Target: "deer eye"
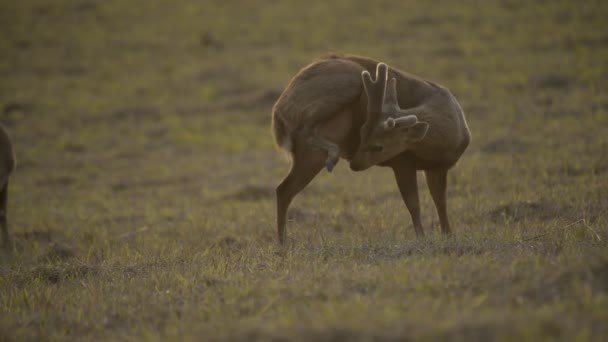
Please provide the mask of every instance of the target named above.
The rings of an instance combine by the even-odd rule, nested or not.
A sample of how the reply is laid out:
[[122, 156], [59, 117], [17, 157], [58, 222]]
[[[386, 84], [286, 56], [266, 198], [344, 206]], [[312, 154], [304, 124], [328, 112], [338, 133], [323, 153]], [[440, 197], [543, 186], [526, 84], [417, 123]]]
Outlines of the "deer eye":
[[369, 147], [368, 151], [373, 153], [377, 153], [382, 151], [383, 149], [383, 147], [379, 145], [373, 145]]

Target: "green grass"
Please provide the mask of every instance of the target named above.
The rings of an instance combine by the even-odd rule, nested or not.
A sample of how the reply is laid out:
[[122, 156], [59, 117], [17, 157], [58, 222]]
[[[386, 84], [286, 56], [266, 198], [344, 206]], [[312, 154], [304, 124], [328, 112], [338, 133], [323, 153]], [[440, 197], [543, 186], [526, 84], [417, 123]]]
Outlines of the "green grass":
[[[608, 34], [605, 23], [608, 9], [606, 2], [450, 1], [366, 2], [362, 1], [252, 2], [214, 1], [7, 1], [0, 4], [0, 118], [12, 135], [19, 164], [10, 184], [9, 219], [15, 242], [14, 253], [0, 253], [0, 340], [280, 340], [405, 339], [502, 340], [602, 340], [608, 333], [608, 92]], [[424, 224], [429, 237], [418, 241], [389, 169], [378, 168], [355, 174], [342, 161], [331, 175], [323, 171], [292, 204], [288, 226], [289, 246], [285, 251], [276, 246], [274, 188], [290, 168], [274, 147], [269, 128], [271, 106], [291, 77], [305, 64], [331, 50], [366, 55], [447, 86], [460, 99], [473, 135], [472, 145], [449, 175], [449, 211], [456, 236], [446, 241], [440, 236], [436, 214], [422, 176], [419, 180]]]

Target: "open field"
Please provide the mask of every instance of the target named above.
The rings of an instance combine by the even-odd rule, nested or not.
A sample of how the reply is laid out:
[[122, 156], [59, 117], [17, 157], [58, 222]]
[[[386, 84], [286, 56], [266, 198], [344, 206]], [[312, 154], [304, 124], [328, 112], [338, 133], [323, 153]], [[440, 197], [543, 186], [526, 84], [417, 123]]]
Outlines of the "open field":
[[[0, 340], [341, 340], [345, 339], [380, 340], [601, 340], [608, 336], [608, 7], [607, 1], [309, 1], [171, 1], [22, 0], [0, 2], [0, 120], [11, 133], [19, 164], [10, 184], [8, 217], [16, 244], [13, 253], [0, 253]], [[428, 237], [418, 242], [390, 170], [378, 167], [354, 174], [342, 160], [333, 173], [322, 172], [291, 206], [288, 227], [289, 247], [282, 251], [276, 244], [274, 189], [290, 167], [273, 145], [269, 127], [271, 106], [291, 77], [312, 59], [332, 51], [368, 55], [446, 86], [456, 95], [465, 111], [474, 141], [449, 176], [449, 210], [455, 237], [446, 241], [440, 236], [438, 220], [421, 173], [419, 179], [423, 220]]]

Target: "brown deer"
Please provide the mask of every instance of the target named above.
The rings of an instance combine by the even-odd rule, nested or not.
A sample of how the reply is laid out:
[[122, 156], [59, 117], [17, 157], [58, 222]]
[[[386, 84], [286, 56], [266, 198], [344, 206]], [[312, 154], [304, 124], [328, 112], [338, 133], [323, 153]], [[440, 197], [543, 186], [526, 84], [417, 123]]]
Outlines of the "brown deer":
[[[276, 144], [290, 155], [292, 164], [289, 173], [276, 189], [278, 239], [282, 245], [286, 241], [286, 212], [294, 197], [309, 184], [325, 165], [330, 173], [341, 157], [348, 160], [353, 171], [362, 171], [374, 165], [385, 166], [392, 168], [402, 197], [411, 216], [417, 237], [424, 237], [420, 216], [416, 170], [424, 170], [430, 192], [438, 213], [441, 229], [444, 234], [449, 234], [451, 230], [447, 213], [447, 172], [458, 160], [469, 144], [470, 134], [463, 111], [453, 95], [442, 86], [396, 69], [369, 58], [351, 55], [330, 55], [314, 62], [303, 68], [290, 82], [273, 107], [271, 125]], [[376, 81], [371, 80], [370, 73], [376, 70]]]
[[0, 125], [0, 226], [2, 237], [2, 246], [6, 249], [11, 249], [12, 244], [8, 230], [7, 217], [7, 202], [8, 190], [9, 176], [14, 169], [16, 163], [11, 141], [6, 131], [2, 125]]

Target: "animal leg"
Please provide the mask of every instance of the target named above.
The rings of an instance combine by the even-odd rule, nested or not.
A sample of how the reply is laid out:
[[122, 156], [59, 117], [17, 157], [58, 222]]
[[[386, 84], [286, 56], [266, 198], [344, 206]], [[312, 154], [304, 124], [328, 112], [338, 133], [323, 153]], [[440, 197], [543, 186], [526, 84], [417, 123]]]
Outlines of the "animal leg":
[[8, 230], [7, 215], [6, 211], [7, 205], [8, 179], [0, 191], [0, 225], [2, 237], [3, 248], [7, 249], [11, 249], [12, 243]]
[[285, 245], [286, 235], [286, 216], [289, 205], [295, 196], [309, 184], [312, 179], [316, 176], [323, 167], [325, 157], [323, 152], [310, 147], [303, 139], [294, 140], [294, 148], [292, 165], [288, 174], [276, 189], [277, 211], [277, 222], [278, 240], [281, 245]]
[[421, 221], [420, 208], [415, 164], [409, 157], [404, 156], [396, 158], [395, 162], [390, 165], [394, 173], [397, 183], [399, 189], [404, 202], [411, 216], [417, 238], [421, 238], [424, 237], [424, 232]]
[[434, 169], [426, 170], [425, 173], [429, 190], [436, 207], [440, 222], [441, 229], [443, 234], [448, 235], [452, 232], [451, 231], [447, 213], [447, 169], [442, 168], [440, 169]]
[[332, 171], [338, 162], [339, 161], [340, 149], [337, 145], [323, 138], [322, 138], [315, 134], [311, 137], [307, 141], [310, 145], [322, 150], [327, 151], [327, 157], [325, 160], [325, 166], [328, 172], [333, 172]]

